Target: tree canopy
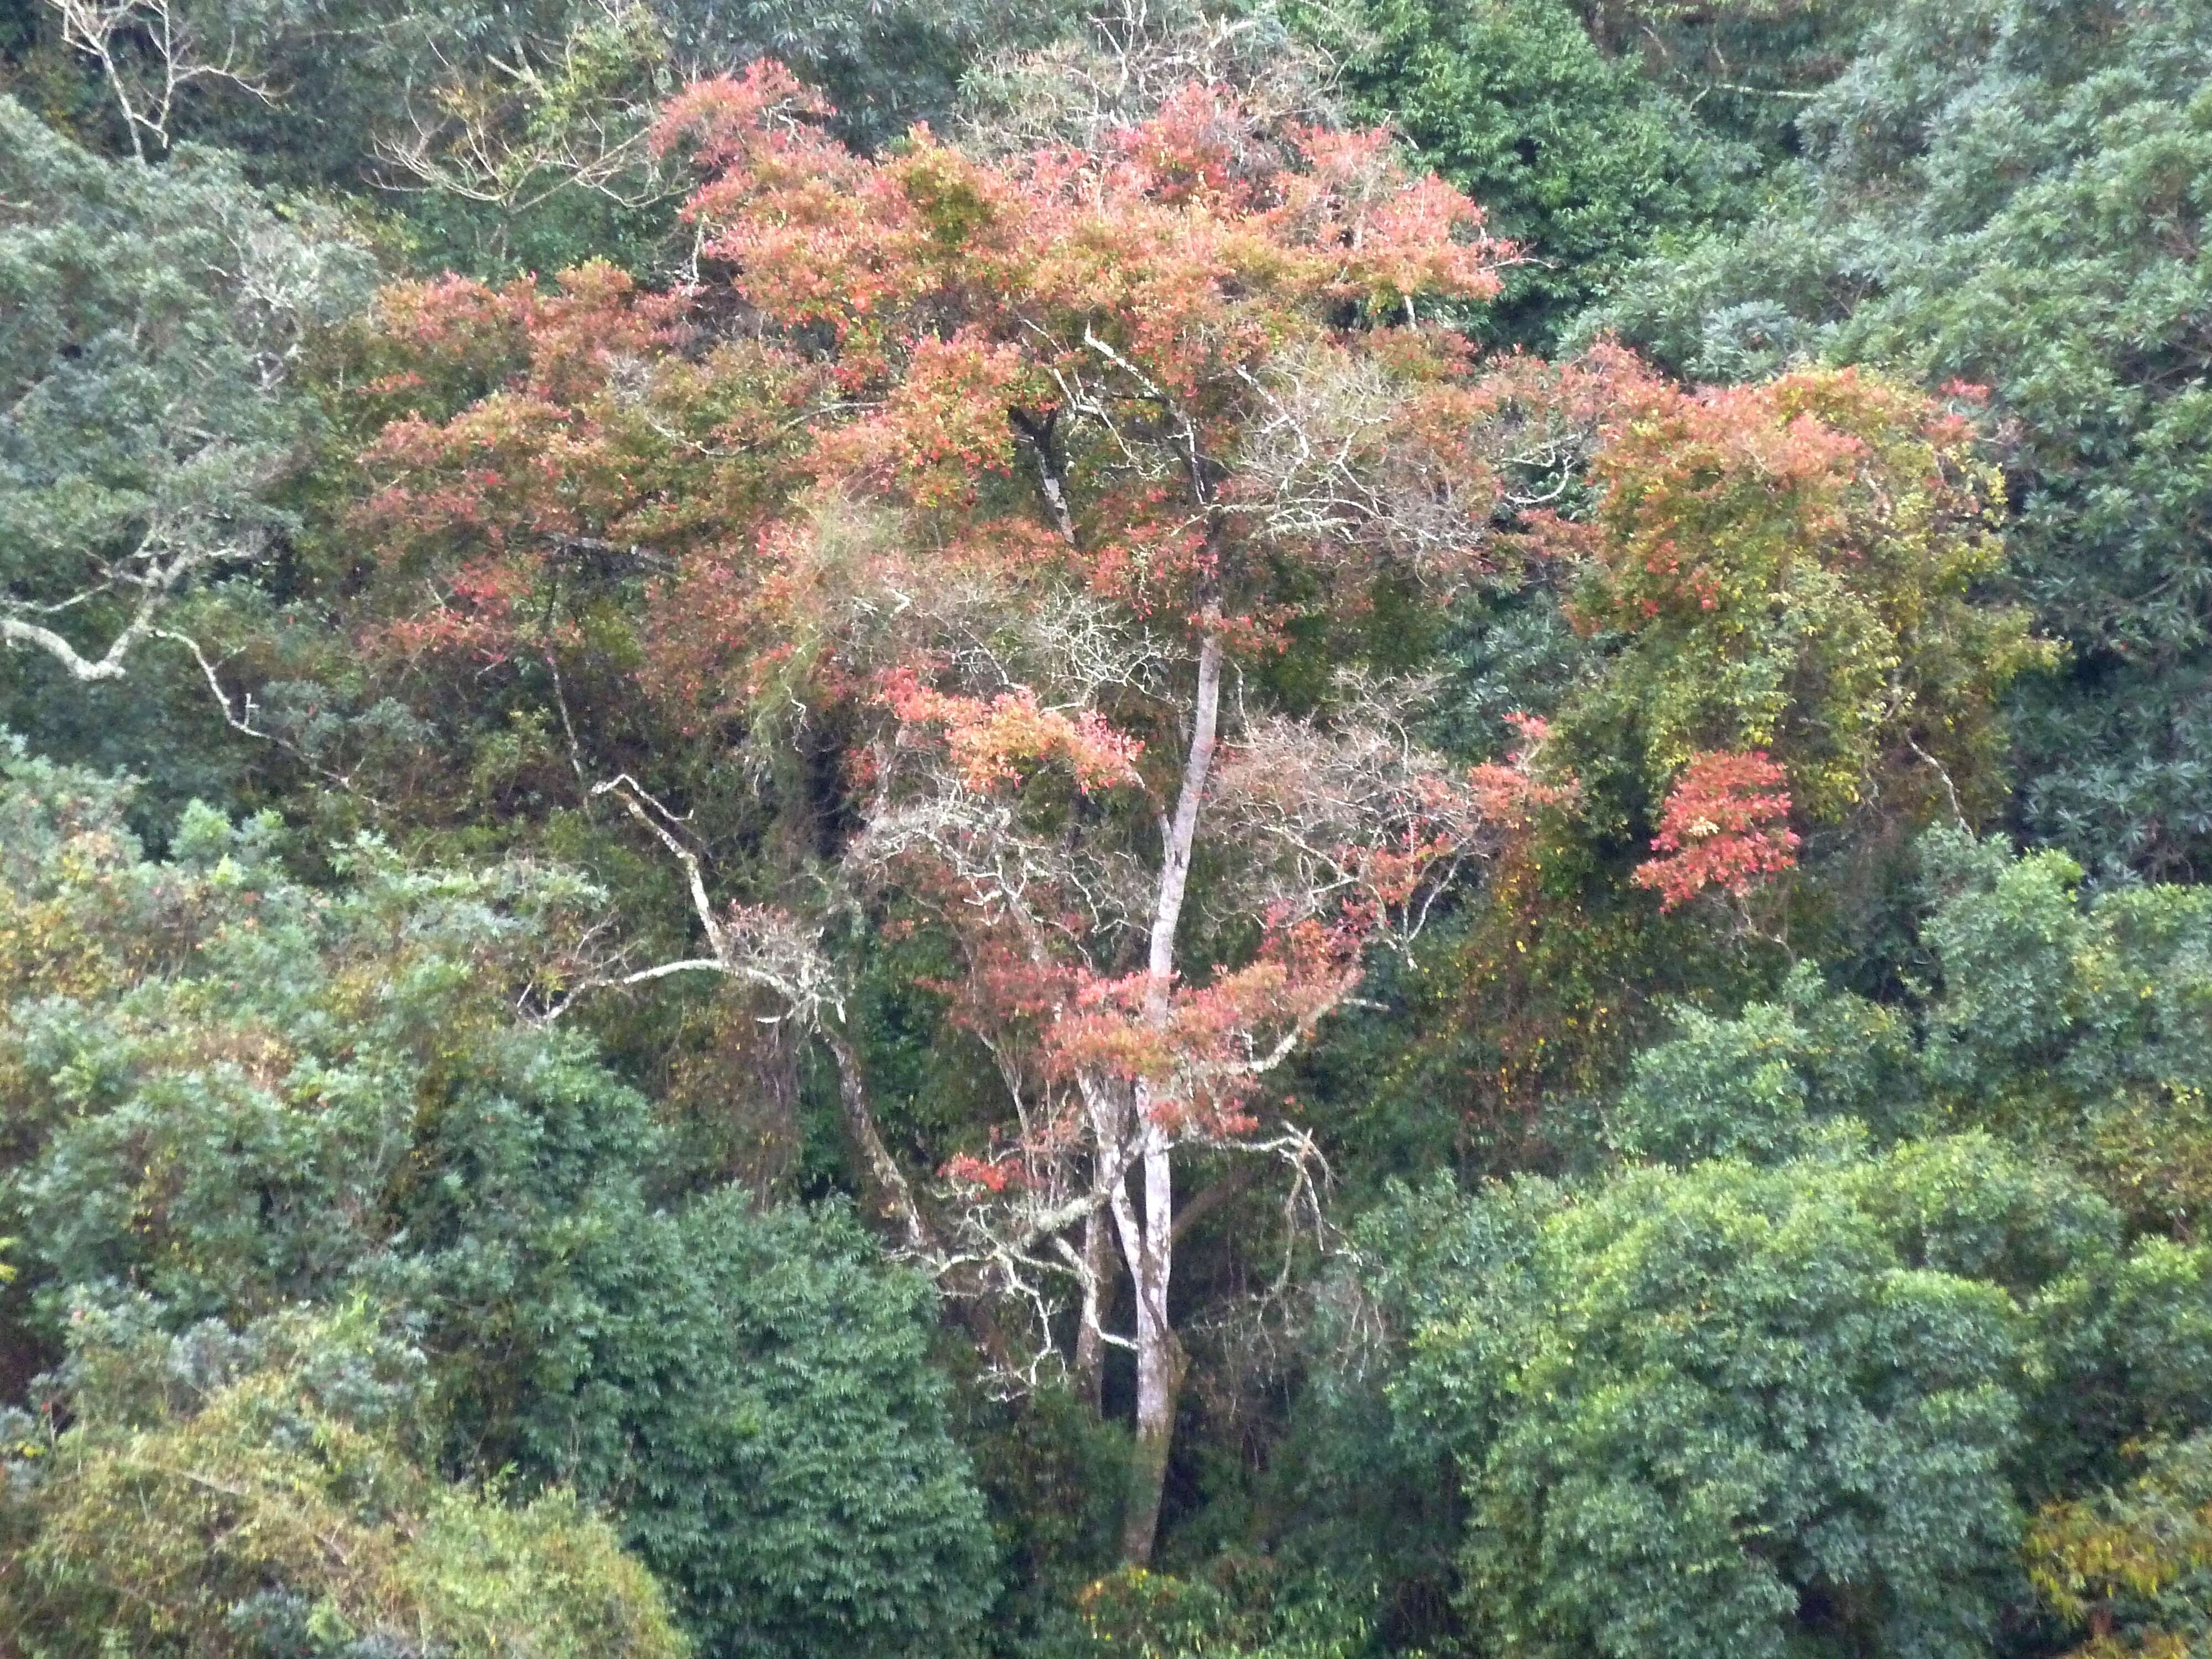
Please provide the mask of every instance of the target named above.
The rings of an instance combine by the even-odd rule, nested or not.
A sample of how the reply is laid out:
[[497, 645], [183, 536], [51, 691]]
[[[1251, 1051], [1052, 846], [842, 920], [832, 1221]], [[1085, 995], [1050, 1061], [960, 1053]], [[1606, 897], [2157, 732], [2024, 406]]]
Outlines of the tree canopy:
[[2173, 1659], [2205, 1644], [2212, 1429], [2212, 920], [2205, 899], [2201, 232], [2212, 30], [2196, 0], [848, 0], [20, 1], [0, 7], [0, 1658], [507, 1659]]

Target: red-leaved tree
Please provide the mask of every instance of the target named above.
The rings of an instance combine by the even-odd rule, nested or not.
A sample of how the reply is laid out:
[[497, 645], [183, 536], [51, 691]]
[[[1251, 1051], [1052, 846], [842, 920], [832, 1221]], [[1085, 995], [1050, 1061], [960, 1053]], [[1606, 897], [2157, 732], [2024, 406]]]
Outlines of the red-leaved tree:
[[[825, 135], [822, 104], [776, 65], [688, 90], [666, 112], [655, 143], [696, 162], [700, 285], [645, 301], [604, 276], [507, 301], [479, 290], [417, 304], [492, 316], [461, 337], [535, 324], [527, 372], [455, 413], [404, 416], [373, 452], [381, 485], [370, 510], [400, 559], [444, 561], [437, 606], [382, 633], [385, 648], [562, 657], [544, 588], [586, 556], [641, 574], [639, 689], [688, 728], [731, 728], [790, 708], [840, 737], [844, 811], [824, 877], [740, 908], [720, 900], [686, 823], [581, 732], [576, 765], [681, 863], [704, 949], [622, 977], [715, 970], [768, 992], [829, 1045], [872, 1200], [957, 1291], [1038, 1314], [1036, 1342], [999, 1358], [1013, 1373], [1066, 1362], [1092, 1392], [1109, 1344], [1134, 1351], [1139, 1455], [1126, 1515], [1127, 1555], [1149, 1555], [1186, 1361], [1170, 1300], [1177, 1233], [1199, 1207], [1176, 1189], [1180, 1152], [1197, 1146], [1276, 1156], [1310, 1182], [1314, 1145], [1268, 1096], [1268, 1076], [1354, 988], [1369, 952], [1411, 939], [1444, 884], [1532, 787], [1525, 766], [1455, 772], [1412, 735], [1425, 687], [1358, 672], [1349, 653], [1317, 704], [1276, 707], [1260, 673], [1307, 617], [1342, 635], [1380, 580], [1443, 590], [1482, 565], [1516, 425], [1436, 313], [1492, 295], [1502, 254], [1464, 197], [1402, 167], [1386, 137], [1259, 123], [1227, 91], [1194, 85], [1090, 154], [1048, 148], [980, 161], [921, 132], [879, 157], [854, 155]], [[883, 915], [894, 902], [956, 946], [963, 973], [940, 989], [998, 1065], [1008, 1117], [996, 1139], [942, 1156], [929, 1184], [902, 1168], [876, 1130], [827, 918]], [[1135, 1309], [1129, 1329], [1108, 1328], [1122, 1282]]]
[[[1255, 1110], [1261, 1080], [1351, 988], [1376, 935], [1413, 923], [1440, 873], [1474, 847], [1480, 820], [1472, 788], [1411, 744], [1391, 688], [1353, 685], [1320, 718], [1224, 717], [1224, 682], [1237, 656], [1266, 653], [1279, 641], [1292, 571], [1342, 606], [1386, 563], [1420, 580], [1450, 580], [1476, 562], [1498, 487], [1478, 442], [1483, 410], [1447, 339], [1420, 326], [1420, 305], [1494, 293], [1498, 256], [1473, 205], [1439, 181], [1405, 174], [1383, 134], [1259, 131], [1224, 91], [1193, 86], [1096, 155], [1043, 150], [983, 165], [917, 133], [902, 153], [869, 161], [839, 152], [810, 123], [821, 111], [781, 72], [764, 67], [680, 98], [660, 131], [711, 170], [690, 209], [740, 296], [781, 337], [818, 353], [854, 417], [821, 431], [806, 510], [781, 525], [775, 556], [793, 573], [833, 560], [865, 613], [808, 603], [785, 618], [781, 646], [812, 631], [806, 657], [872, 679], [890, 721], [868, 752], [865, 824], [844, 857], [850, 875], [928, 899], [968, 962], [961, 1015], [998, 1058], [1015, 1121], [1002, 1152], [947, 1164], [958, 1201], [939, 1249], [995, 1288], [1051, 1304], [1047, 1274], [1063, 1270], [1077, 1286], [1076, 1368], [1095, 1377], [1115, 1258], [1133, 1287], [1139, 1464], [1126, 1515], [1126, 1554], [1149, 1554], [1185, 1361], [1170, 1310], [1178, 1147], [1237, 1146], [1302, 1155], [1305, 1139]], [[1241, 960], [1191, 971], [1184, 951], [1194, 862], [1209, 839], [1226, 854], [1209, 893], [1218, 936], [1248, 934]]]

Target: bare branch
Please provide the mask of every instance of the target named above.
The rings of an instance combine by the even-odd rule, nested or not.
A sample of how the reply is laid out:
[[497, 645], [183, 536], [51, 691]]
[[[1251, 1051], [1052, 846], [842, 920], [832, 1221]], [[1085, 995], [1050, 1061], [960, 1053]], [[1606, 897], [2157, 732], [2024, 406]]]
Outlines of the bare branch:
[[138, 160], [147, 160], [146, 140], [150, 137], [164, 150], [171, 143], [170, 126], [179, 96], [188, 85], [203, 81], [222, 82], [267, 103], [277, 94], [247, 58], [249, 42], [234, 25], [218, 44], [202, 39], [193, 15], [173, 0], [44, 0], [60, 19], [64, 43], [97, 63], [126, 126]]
[[[259, 552], [257, 545], [197, 540], [194, 514], [159, 514], [138, 548], [128, 559], [108, 565], [102, 580], [59, 603], [34, 607], [0, 601], [20, 614], [0, 609], [0, 641], [45, 651], [81, 683], [92, 684], [124, 678], [130, 653], [139, 642], [156, 632], [155, 623], [165, 604], [194, 572], [217, 562], [252, 558]], [[98, 657], [85, 656], [64, 635], [19, 613], [29, 610], [51, 614], [75, 607], [100, 593], [126, 586], [137, 589], [137, 599], [128, 621]]]
[[696, 854], [679, 841], [662, 820], [680, 822], [626, 772], [611, 780], [591, 787], [591, 796], [614, 793], [635, 819], [662, 843], [684, 869], [694, 914], [710, 945], [714, 962], [726, 964], [729, 957], [728, 944], [707, 892], [701, 863]]
[[490, 52], [464, 65], [433, 46], [438, 73], [425, 89], [410, 89], [398, 113], [402, 126], [375, 137], [374, 149], [392, 188], [439, 192], [520, 214], [565, 191], [581, 190], [630, 208], [667, 198], [679, 188], [650, 151], [648, 139], [656, 104], [677, 85], [665, 35], [650, 9], [632, 0], [603, 0], [599, 9], [556, 40], [517, 33], [503, 57]]
[[1237, 87], [1256, 127], [1266, 133], [1336, 123], [1335, 65], [1327, 55], [1268, 16], [1207, 9], [1190, 0], [1111, 0], [1092, 11], [1081, 32], [1038, 52], [1000, 53], [986, 58], [966, 78], [956, 126], [963, 147], [994, 156], [1066, 146], [1096, 153], [1111, 133], [1152, 117], [1170, 95], [1190, 85]]

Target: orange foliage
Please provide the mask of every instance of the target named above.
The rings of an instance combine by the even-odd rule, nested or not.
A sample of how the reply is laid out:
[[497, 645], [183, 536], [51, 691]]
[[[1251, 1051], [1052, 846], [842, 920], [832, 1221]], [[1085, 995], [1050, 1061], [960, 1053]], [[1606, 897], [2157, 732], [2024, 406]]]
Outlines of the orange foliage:
[[1159, 988], [1145, 971], [1117, 976], [1084, 975], [1073, 1007], [1049, 1031], [1049, 1053], [1058, 1069], [1145, 1083], [1152, 1120], [1174, 1136], [1214, 1140], [1248, 1133], [1258, 1121], [1244, 1109], [1265, 1075], [1271, 1050], [1299, 1039], [1349, 993], [1358, 979], [1364, 931], [1355, 923], [1329, 925], [1310, 919], [1272, 932], [1258, 958], [1240, 969], [1218, 972], [1204, 986], [1169, 986], [1164, 1018], [1153, 1009]]
[[[370, 399], [389, 419], [363, 460], [376, 483], [356, 522], [397, 580], [388, 588], [404, 614], [434, 592], [434, 611], [372, 629], [368, 648], [490, 660], [563, 644], [543, 630], [586, 573], [636, 569], [649, 580], [639, 674], [689, 727], [754, 696], [801, 633], [836, 635], [836, 613], [812, 588], [799, 504], [844, 497], [926, 519], [939, 564], [971, 561], [1027, 581], [1054, 565], [1104, 598], [1182, 626], [1201, 586], [1224, 592], [1218, 626], [1244, 650], [1270, 649], [1288, 613], [1266, 594], [1253, 551], [1343, 563], [1342, 526], [1269, 525], [1225, 459], [1269, 406], [1255, 391], [1270, 360], [1299, 344], [1382, 366], [1400, 404], [1388, 440], [1402, 449], [1408, 489], [1481, 524], [1496, 486], [1439, 392], [1468, 368], [1442, 331], [1402, 327], [1423, 300], [1487, 296], [1508, 251], [1485, 236], [1475, 205], [1439, 181], [1407, 173], [1382, 133], [1262, 132], [1226, 91], [1192, 86], [1096, 155], [1047, 149], [990, 164], [943, 146], [925, 130], [879, 157], [855, 155], [828, 134], [824, 104], [781, 66], [767, 61], [678, 95], [652, 135], [661, 155], [689, 156], [703, 178], [689, 203], [711, 281], [653, 295], [604, 265], [495, 289], [455, 280], [395, 288], [382, 302]], [[848, 696], [885, 665], [840, 661], [837, 651], [811, 657]], [[1041, 511], [1030, 476], [1057, 469], [1066, 522]], [[1194, 493], [1237, 503], [1233, 520], [1194, 511]], [[1095, 447], [1109, 423], [1121, 447]]]
[[1085, 793], [1140, 781], [1133, 764], [1144, 744], [1115, 731], [1094, 710], [1073, 714], [1042, 708], [1032, 689], [1020, 686], [989, 700], [945, 695], [922, 686], [912, 668], [901, 667], [885, 676], [884, 700], [903, 724], [945, 726], [950, 757], [967, 787], [983, 793], [1019, 780], [1022, 768], [1056, 759], [1066, 763]]
[[[1255, 882], [1249, 904], [1265, 948], [1194, 983], [1123, 970], [1155, 807], [1172, 795], [1193, 727], [1188, 652], [1201, 635], [1240, 654], [1277, 649], [1298, 608], [1334, 604], [1386, 568], [1459, 577], [1483, 558], [1500, 492], [1492, 438], [1516, 393], [1486, 391], [1460, 337], [1431, 320], [1439, 303], [1488, 298], [1509, 254], [1458, 191], [1410, 171], [1382, 131], [1265, 131], [1224, 88], [1194, 85], [1092, 155], [1054, 148], [987, 162], [915, 131], [903, 146], [862, 157], [829, 136], [822, 101], [777, 64], [689, 88], [666, 108], [652, 143], [697, 166], [701, 285], [651, 296], [603, 268], [495, 290], [465, 283], [397, 291], [386, 303], [387, 426], [365, 459], [378, 484], [359, 518], [408, 611], [373, 646], [483, 661], [582, 647], [611, 612], [634, 630], [638, 679], [687, 733], [762, 703], [836, 708], [846, 780], [904, 812], [874, 874], [930, 913], [966, 953], [956, 1012], [1038, 1097], [1021, 1147], [946, 1165], [948, 1177], [1003, 1195], [1080, 1132], [1054, 1104], [1078, 1073], [1131, 1085], [1170, 1136], [1238, 1133], [1263, 1073], [1349, 991], [1372, 935], [1467, 848], [1484, 812], [1523, 813], [1548, 798], [1525, 763], [1405, 791], [1313, 844], [1328, 874]], [[1023, 843], [1018, 908], [1004, 875], [1009, 787], [1050, 765], [1091, 796], [1139, 787], [1151, 799], [1084, 803], [1084, 827]], [[1096, 618], [1078, 672], [1018, 624], [1048, 611]], [[947, 782], [1000, 799], [967, 817], [939, 798]]]
[[1707, 890], [1717, 888], [1741, 898], [1765, 878], [1794, 868], [1800, 838], [1785, 826], [1791, 805], [1782, 769], [1763, 752], [1700, 754], [1685, 768], [1667, 799], [1652, 848], [1665, 856], [1647, 861], [1635, 870], [1633, 880], [1660, 893], [1663, 909], [1670, 909]]

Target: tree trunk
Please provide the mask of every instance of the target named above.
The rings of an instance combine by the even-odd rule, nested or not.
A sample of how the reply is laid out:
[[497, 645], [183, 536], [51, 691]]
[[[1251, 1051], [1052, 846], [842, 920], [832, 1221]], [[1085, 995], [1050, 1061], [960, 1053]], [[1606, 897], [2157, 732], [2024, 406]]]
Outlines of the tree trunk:
[[[892, 1224], [908, 1249], [926, 1255], [934, 1249], [937, 1241], [907, 1179], [883, 1139], [869, 1104], [865, 1076], [859, 1053], [846, 1036], [826, 1024], [816, 1028], [835, 1060], [844, 1124], [856, 1156], [865, 1208], [880, 1221]], [[974, 1285], [952, 1285], [955, 1313], [991, 1364], [1012, 1370], [1013, 1349], [987, 1298], [971, 1293]]]
[[838, 1082], [842, 1116], [857, 1157], [866, 1205], [881, 1219], [894, 1221], [909, 1249], [921, 1251], [932, 1243], [931, 1233], [906, 1179], [883, 1140], [869, 1106], [865, 1077], [857, 1050], [845, 1036], [825, 1024], [817, 1030], [833, 1057]]
[[1165, 1024], [1176, 964], [1176, 938], [1186, 892], [1200, 810], [1217, 741], [1223, 653], [1218, 602], [1208, 599], [1201, 614], [1209, 627], [1200, 647], [1190, 747], [1174, 814], [1163, 823], [1163, 860], [1149, 944], [1146, 1018], [1156, 1025]]
[[[1148, 1091], [1139, 1084], [1132, 1132], [1142, 1138], [1143, 1214], [1136, 1216], [1125, 1182], [1114, 1194], [1115, 1218], [1135, 1289], [1138, 1377], [1137, 1444], [1123, 1528], [1123, 1559], [1130, 1565], [1148, 1565], [1155, 1542], [1166, 1470], [1187, 1359], [1169, 1318], [1173, 1251], [1173, 1185], [1170, 1144], [1151, 1116]], [[1173, 815], [1163, 823], [1163, 860], [1149, 948], [1146, 1018], [1155, 1026], [1166, 1024], [1176, 969], [1176, 937], [1186, 891], [1201, 806], [1217, 742], [1223, 654], [1218, 603], [1209, 596], [1202, 612], [1207, 625], [1200, 652], [1190, 748]]]
[[1126, 1565], [1148, 1565], [1155, 1543], [1167, 1468], [1187, 1359], [1168, 1316], [1171, 1266], [1172, 1172], [1169, 1151], [1163, 1143], [1147, 1149], [1143, 1160], [1145, 1212], [1139, 1221], [1143, 1244], [1136, 1269], [1138, 1396], [1136, 1416], [1136, 1445], [1124, 1518], [1122, 1553]]

